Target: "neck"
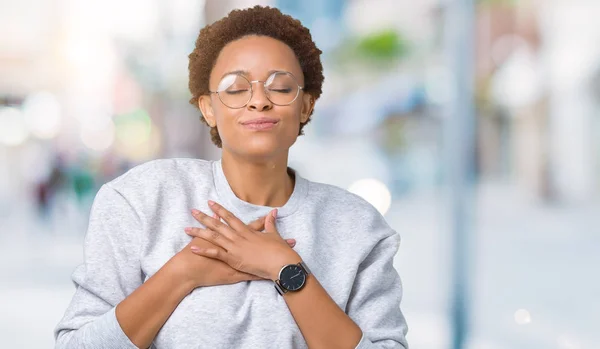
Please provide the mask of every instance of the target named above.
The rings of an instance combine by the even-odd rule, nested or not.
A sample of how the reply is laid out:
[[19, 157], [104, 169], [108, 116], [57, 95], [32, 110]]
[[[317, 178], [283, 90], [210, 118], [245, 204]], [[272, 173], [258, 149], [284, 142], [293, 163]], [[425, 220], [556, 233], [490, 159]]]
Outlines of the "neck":
[[249, 203], [260, 206], [279, 207], [283, 206], [289, 199], [292, 194], [294, 186], [294, 180], [287, 170], [288, 155], [286, 151], [282, 156], [273, 159], [257, 161], [253, 159], [242, 158], [224, 150], [221, 159], [224, 174], [232, 190], [238, 198]]

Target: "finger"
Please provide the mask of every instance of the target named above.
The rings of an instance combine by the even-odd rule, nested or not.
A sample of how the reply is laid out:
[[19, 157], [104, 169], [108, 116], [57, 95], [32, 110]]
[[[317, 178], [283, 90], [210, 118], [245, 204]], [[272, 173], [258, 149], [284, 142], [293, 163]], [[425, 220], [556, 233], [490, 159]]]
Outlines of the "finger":
[[228, 256], [227, 252], [226, 252], [221, 249], [215, 248], [207, 248], [195, 246], [194, 245], [190, 247], [190, 248], [193, 253], [202, 256], [209, 258], [219, 260], [225, 263], [228, 263]]
[[296, 244], [296, 240], [294, 239], [286, 239], [286, 241], [290, 247], [294, 247]]
[[279, 234], [276, 227], [276, 223], [277, 209], [273, 209], [270, 213], [266, 218], [265, 225], [265, 231], [271, 233]]
[[205, 226], [206, 228], [219, 233], [228, 238], [229, 240], [234, 241], [239, 238], [239, 234], [235, 232], [228, 226], [219, 220], [209, 216], [199, 210], [193, 209], [192, 214], [196, 220]]
[[205, 229], [194, 227], [189, 227], [184, 230], [189, 236], [201, 238], [215, 245], [223, 248], [226, 250], [230, 250], [233, 246], [233, 242], [218, 232], [210, 229]]
[[194, 249], [196, 248], [208, 248], [219, 249], [223, 251], [223, 252], [227, 252], [226, 250], [219, 246], [213, 244], [201, 238], [193, 238], [190, 244], [190, 249], [193, 245]]
[[263, 231], [265, 227], [265, 220], [266, 216], [264, 217], [262, 217], [248, 224], [248, 228], [249, 226], [252, 230], [259, 231]]
[[229, 211], [217, 203], [209, 200], [208, 202], [211, 209], [215, 213], [229, 226], [234, 230], [239, 233], [243, 232], [248, 230], [248, 227], [238, 218]]

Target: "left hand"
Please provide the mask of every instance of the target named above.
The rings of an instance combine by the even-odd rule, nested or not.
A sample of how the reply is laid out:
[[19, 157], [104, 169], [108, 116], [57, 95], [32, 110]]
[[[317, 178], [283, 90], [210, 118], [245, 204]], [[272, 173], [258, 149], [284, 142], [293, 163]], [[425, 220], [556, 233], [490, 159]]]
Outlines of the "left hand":
[[275, 226], [276, 209], [270, 212], [265, 219], [265, 232], [256, 231], [252, 229], [219, 204], [209, 201], [209, 205], [215, 214], [223, 219], [227, 224], [196, 210], [193, 215], [207, 229], [197, 228], [187, 229], [186, 233], [191, 236], [202, 238], [223, 249], [203, 248], [196, 249], [192, 248], [192, 252], [202, 256], [220, 260], [228, 264], [233, 268], [242, 272], [255, 275], [262, 278], [274, 280], [278, 278], [280, 269], [287, 264], [294, 264], [301, 261], [300, 257], [279, 234]]

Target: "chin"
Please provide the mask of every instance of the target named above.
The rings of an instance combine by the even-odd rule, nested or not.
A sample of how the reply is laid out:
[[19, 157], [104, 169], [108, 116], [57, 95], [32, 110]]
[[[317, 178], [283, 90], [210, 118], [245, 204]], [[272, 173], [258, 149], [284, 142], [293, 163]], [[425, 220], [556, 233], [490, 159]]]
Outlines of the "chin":
[[290, 142], [279, 142], [274, 139], [266, 139], [250, 139], [240, 142], [236, 148], [239, 150], [237, 153], [250, 157], [255, 158], [268, 158], [274, 156], [283, 152], [287, 152], [291, 146]]
[[275, 155], [285, 149], [281, 146], [275, 145], [261, 145], [259, 146], [247, 146], [242, 149], [242, 153], [250, 157], [262, 158], [266, 158]]

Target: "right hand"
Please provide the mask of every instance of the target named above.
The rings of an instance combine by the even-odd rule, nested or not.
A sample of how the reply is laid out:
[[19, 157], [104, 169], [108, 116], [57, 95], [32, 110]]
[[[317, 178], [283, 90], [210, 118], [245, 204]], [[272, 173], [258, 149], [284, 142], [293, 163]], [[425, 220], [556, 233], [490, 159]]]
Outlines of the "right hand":
[[[214, 259], [197, 255], [192, 252], [190, 248], [192, 245], [204, 248], [221, 248], [203, 239], [195, 237], [192, 241], [179, 252], [169, 261], [187, 282], [191, 283], [193, 288], [211, 286], [232, 284], [244, 281], [263, 280], [262, 278], [251, 274], [244, 273], [234, 269], [224, 262]], [[264, 230], [265, 216], [247, 225], [252, 229], [258, 232]], [[290, 247], [294, 247], [296, 243], [294, 239], [287, 239], [286, 241]], [[213, 216], [218, 219], [217, 215]]]

